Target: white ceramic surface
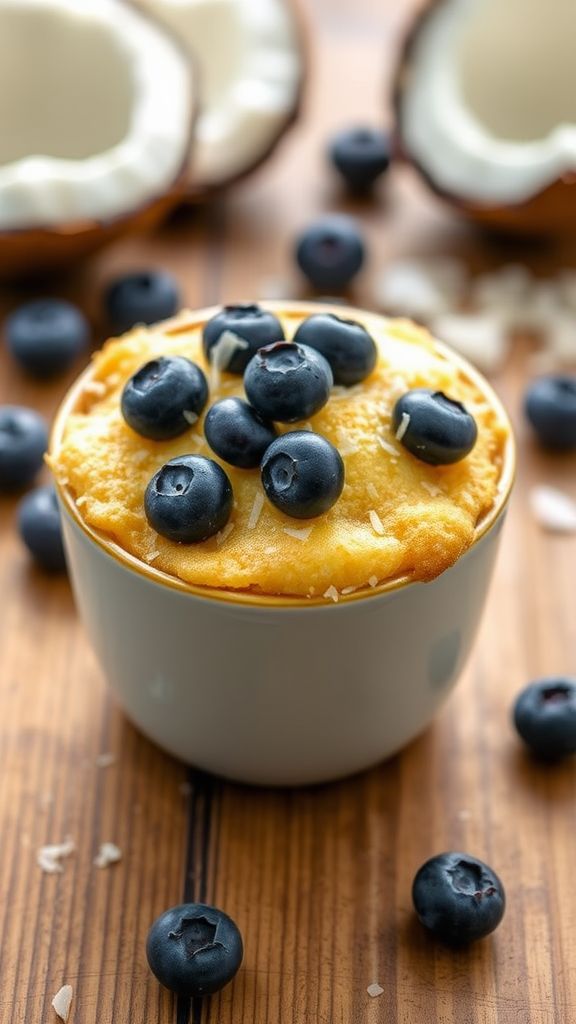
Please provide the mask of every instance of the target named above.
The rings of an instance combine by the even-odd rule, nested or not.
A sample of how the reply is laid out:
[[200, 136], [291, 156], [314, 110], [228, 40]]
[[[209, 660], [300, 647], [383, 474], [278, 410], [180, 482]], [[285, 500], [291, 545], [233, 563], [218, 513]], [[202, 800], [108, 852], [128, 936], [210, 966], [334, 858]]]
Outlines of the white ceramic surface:
[[295, 785], [325, 781], [359, 771], [394, 753], [428, 725], [457, 679], [476, 634], [493, 567], [503, 515], [455, 565], [431, 583], [410, 583], [392, 591], [328, 605], [267, 607], [202, 597], [161, 584], [125, 565], [90, 537], [63, 506], [64, 536], [77, 603], [94, 648], [109, 683], [128, 716], [149, 737], [175, 755], [206, 770], [244, 782], [268, 785]]

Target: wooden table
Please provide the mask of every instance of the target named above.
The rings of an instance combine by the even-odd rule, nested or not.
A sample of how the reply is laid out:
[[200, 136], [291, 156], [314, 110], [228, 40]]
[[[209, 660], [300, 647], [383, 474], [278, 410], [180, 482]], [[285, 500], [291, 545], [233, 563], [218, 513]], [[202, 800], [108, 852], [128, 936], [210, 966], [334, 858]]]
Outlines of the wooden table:
[[[430, 730], [392, 761], [342, 784], [292, 793], [243, 789], [190, 771], [153, 747], [130, 726], [112, 702], [75, 613], [68, 583], [32, 569], [14, 531], [15, 499], [0, 499], [0, 924], [1, 1024], [37, 1024], [56, 1020], [49, 1001], [64, 982], [74, 986], [73, 1024], [250, 1024], [569, 1024], [576, 1019], [576, 899], [574, 895], [576, 764], [539, 768], [521, 752], [508, 718], [515, 692], [533, 676], [575, 671], [574, 538], [546, 536], [530, 517], [526, 492], [535, 481], [552, 482], [574, 492], [574, 456], [553, 458], [539, 453], [520, 421], [519, 410], [531, 342], [518, 338], [513, 357], [494, 382], [517, 421], [520, 445], [519, 477], [489, 603], [476, 649], [457, 691]], [[315, 0], [309, 3], [314, 63], [305, 117], [268, 166], [227, 199], [174, 221], [153, 240], [127, 242], [53, 289], [81, 301], [94, 318], [96, 344], [103, 338], [98, 309], [101, 283], [118, 269], [160, 263], [177, 273], [190, 307], [247, 296], [280, 285], [288, 295], [303, 289], [290, 266], [292, 235], [313, 213], [339, 205], [360, 215], [371, 243], [372, 263], [351, 298], [368, 306], [373, 302], [373, 273], [391, 254], [459, 253], [476, 269], [521, 257], [541, 274], [576, 261], [576, 246], [521, 248], [487, 242], [428, 197], [407, 173], [397, 172], [374, 205], [345, 204], [323, 162], [322, 145], [328, 131], [352, 121], [379, 118], [396, 40], [406, 14], [406, 3], [361, 0]], [[245, 963], [235, 982], [205, 1007], [178, 1005], [151, 977], [143, 954], [146, 932], [155, 915], [174, 903], [193, 898], [218, 903], [238, 921], [245, 938]], [[427, 856], [454, 847], [487, 859], [503, 877], [508, 893], [508, 912], [497, 934], [468, 951], [452, 954], [432, 944], [415, 921], [409, 896], [414, 871]], [[68, 381], [44, 387], [27, 382], [2, 352], [0, 400], [29, 403], [51, 414]], [[45, 875], [36, 864], [37, 848], [70, 835], [77, 847], [59, 875]], [[123, 851], [122, 863], [102, 871], [92, 865], [102, 841], [114, 841]], [[98, 767], [97, 755], [111, 751], [117, 759], [110, 767]], [[10, 309], [22, 296], [4, 293], [3, 306]], [[385, 990], [378, 999], [366, 994], [373, 981]]]

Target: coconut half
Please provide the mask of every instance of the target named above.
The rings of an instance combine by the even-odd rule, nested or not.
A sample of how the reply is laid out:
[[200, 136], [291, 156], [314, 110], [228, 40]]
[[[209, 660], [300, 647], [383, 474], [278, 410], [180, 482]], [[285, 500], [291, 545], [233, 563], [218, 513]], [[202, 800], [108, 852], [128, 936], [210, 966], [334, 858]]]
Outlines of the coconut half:
[[189, 171], [189, 195], [196, 198], [230, 183], [252, 170], [268, 156], [297, 116], [304, 78], [305, 60], [300, 20], [293, 0], [139, 0], [142, 4], [171, 29], [198, 63], [200, 82], [200, 107]]
[[133, 227], [145, 226], [163, 214], [174, 200], [172, 193], [185, 168], [192, 133], [195, 89], [190, 61], [177, 42], [149, 16], [121, 0], [0, 0], [0, 270], [15, 273], [72, 261]]
[[576, 63], [573, 56], [576, 37], [576, 3], [566, 0], [440, 0], [429, 7], [416, 22], [403, 53], [396, 85], [397, 136], [401, 150], [437, 192], [479, 220], [498, 227], [540, 232], [567, 230], [576, 227]]

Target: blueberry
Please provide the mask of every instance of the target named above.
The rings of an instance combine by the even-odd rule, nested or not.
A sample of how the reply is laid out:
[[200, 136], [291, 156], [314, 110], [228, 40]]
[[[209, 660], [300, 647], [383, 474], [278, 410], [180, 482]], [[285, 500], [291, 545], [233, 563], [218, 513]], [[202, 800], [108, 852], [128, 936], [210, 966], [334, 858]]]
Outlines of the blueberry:
[[243, 944], [240, 932], [234, 921], [220, 909], [203, 904], [188, 903], [173, 907], [157, 918], [150, 928], [147, 939], [146, 950], [149, 966], [160, 983], [180, 997], [201, 997], [217, 992], [232, 980], [241, 965], [243, 954]]
[[291, 423], [308, 418], [319, 410], [327, 403], [333, 383], [333, 375], [329, 364], [322, 354], [307, 346], [286, 342], [279, 342], [260, 349], [249, 363], [244, 376], [244, 387], [249, 401], [264, 418], [281, 422]]
[[548, 447], [563, 449], [576, 448], [576, 377], [565, 375], [540, 377], [531, 383], [525, 395], [525, 411], [528, 419], [542, 444]]
[[364, 262], [365, 254], [364, 243], [356, 222], [351, 218], [341, 215], [329, 215], [313, 223], [298, 238], [296, 246], [296, 259], [300, 269], [313, 287], [322, 291], [339, 291], [345, 289], [360, 270]]
[[218, 533], [226, 524], [231, 514], [233, 503], [233, 494], [230, 480], [222, 468], [211, 459], [196, 455], [183, 455], [168, 462], [158, 471], [148, 484], [145, 494], [145, 513], [150, 526], [161, 535], [173, 541], [185, 543], [201, 542]]
[[165, 271], [155, 270], [137, 272], [117, 278], [108, 285], [104, 297], [105, 309], [113, 331], [118, 334], [126, 332], [137, 324], [152, 324], [173, 316], [178, 310], [181, 304], [179, 287], [173, 276]]
[[20, 306], [7, 318], [5, 329], [7, 344], [13, 356], [26, 372], [33, 376], [41, 378], [53, 376], [67, 369], [88, 344], [89, 330], [87, 322], [80, 310], [68, 302], [54, 299], [39, 299]]
[[333, 314], [322, 313], [311, 316], [300, 325], [294, 336], [294, 342], [310, 346], [321, 353], [329, 363], [333, 373], [334, 383], [338, 385], [351, 386], [365, 379], [375, 367], [377, 358], [377, 349], [374, 340], [361, 324], [355, 321], [341, 318]]
[[396, 402], [392, 414], [392, 429], [398, 439], [409, 452], [422, 461], [432, 465], [447, 465], [462, 460], [474, 447], [477, 437], [477, 428], [475, 420], [467, 411], [463, 404], [446, 396], [443, 392], [419, 387], [408, 392]]
[[0, 407], [0, 490], [22, 487], [30, 483], [42, 466], [43, 457], [48, 445], [48, 434], [45, 420], [35, 411], [26, 407], [6, 405]]
[[220, 368], [234, 374], [241, 375], [257, 350], [262, 347], [284, 339], [284, 329], [276, 316], [255, 304], [240, 304], [226, 306], [206, 323], [203, 334], [203, 343], [205, 355], [208, 361], [212, 361], [212, 351], [226, 332], [230, 332], [238, 340], [239, 345], [231, 354]]
[[36, 489], [24, 497], [20, 503], [18, 511], [18, 527], [21, 538], [35, 561], [43, 568], [53, 571], [63, 571], [66, 567], [61, 526], [60, 513], [54, 488], [50, 486], [43, 486]]
[[325, 437], [311, 431], [293, 431], [280, 436], [269, 446], [262, 461], [261, 472], [263, 487], [268, 498], [274, 505], [288, 516], [299, 519], [317, 517], [330, 509], [338, 499], [343, 489], [345, 476], [344, 464], [339, 452]]
[[565, 756], [576, 753], [576, 680], [568, 678], [546, 678], [531, 683], [521, 691], [515, 702], [513, 713], [514, 723], [519, 734], [526, 744], [537, 756], [547, 759], [559, 759]]
[[352, 192], [367, 192], [379, 177], [388, 169], [390, 162], [390, 144], [388, 136], [383, 131], [368, 127], [359, 126], [341, 131], [330, 141], [328, 153], [331, 161]]
[[124, 419], [135, 432], [147, 438], [160, 441], [179, 436], [192, 426], [200, 416], [208, 397], [208, 387], [205, 375], [199, 366], [182, 356], [156, 358], [142, 366], [127, 382], [122, 393], [121, 408]]
[[493, 870], [483, 862], [467, 854], [456, 852], [448, 852], [432, 857], [420, 867], [413, 882], [412, 896], [415, 909], [421, 923], [437, 938], [450, 945], [463, 945], [484, 937], [493, 931], [501, 921], [505, 910], [505, 894], [501, 881]]
[[263, 419], [255, 409], [242, 399], [235, 397], [221, 399], [212, 406], [206, 416], [204, 425], [205, 435], [210, 446], [223, 460], [239, 468], [249, 469], [259, 466], [266, 450], [277, 435], [273, 424]]

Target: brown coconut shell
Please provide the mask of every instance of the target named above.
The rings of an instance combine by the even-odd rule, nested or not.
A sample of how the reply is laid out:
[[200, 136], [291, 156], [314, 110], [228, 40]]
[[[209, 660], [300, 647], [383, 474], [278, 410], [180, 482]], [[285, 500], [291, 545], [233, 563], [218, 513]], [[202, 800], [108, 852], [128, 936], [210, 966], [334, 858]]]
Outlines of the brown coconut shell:
[[[193, 62], [178, 38], [149, 13], [138, 6], [138, 12], [154, 24], [159, 32], [168, 36], [183, 55], [190, 68], [192, 111], [183, 159], [173, 179], [162, 193], [116, 217], [101, 221], [94, 219], [62, 223], [53, 227], [30, 227], [0, 231], [0, 280], [12, 281], [41, 273], [50, 273], [71, 267], [121, 238], [151, 231], [163, 221], [181, 201], [187, 190], [188, 166], [198, 112], [197, 72]], [[123, 0], [133, 6], [137, 6], [132, 0]]]
[[418, 174], [436, 195], [475, 222], [495, 231], [505, 233], [538, 236], [576, 233], [576, 166], [529, 197], [518, 202], [497, 205], [474, 201], [447, 190], [437, 183], [406, 143], [403, 122], [402, 98], [406, 90], [410, 88], [411, 68], [415, 58], [414, 52], [421, 33], [440, 7], [454, 0], [430, 0], [410, 26], [400, 49], [400, 55], [393, 79], [392, 101], [394, 122], [393, 133], [393, 143], [395, 154], [398, 158], [412, 165]]
[[192, 172], [189, 172], [183, 202], [195, 205], [212, 199], [248, 177], [262, 166], [274, 153], [289, 130], [296, 124], [301, 114], [309, 75], [311, 42], [310, 41], [310, 30], [303, 7], [303, 0], [282, 0], [291, 9], [294, 21], [296, 38], [301, 60], [301, 72], [293, 107], [276, 131], [263, 151], [255, 155], [254, 160], [241, 171], [236, 173], [229, 178], [214, 184], [204, 181], [195, 181]]

